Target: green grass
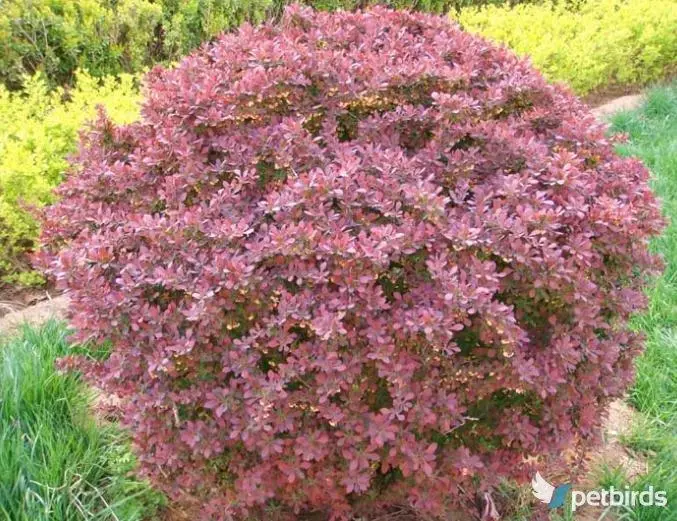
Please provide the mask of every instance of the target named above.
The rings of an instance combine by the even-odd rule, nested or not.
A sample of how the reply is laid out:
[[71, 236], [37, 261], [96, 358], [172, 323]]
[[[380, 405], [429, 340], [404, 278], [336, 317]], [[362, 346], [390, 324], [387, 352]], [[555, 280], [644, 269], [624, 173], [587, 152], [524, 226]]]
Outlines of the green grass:
[[[640, 490], [650, 485], [668, 492], [668, 505], [666, 509], [640, 507], [620, 510], [618, 520], [655, 521], [677, 521], [677, 83], [670, 86], [654, 89], [648, 93], [646, 102], [640, 109], [615, 115], [612, 120], [612, 131], [628, 133], [630, 140], [618, 148], [622, 154], [640, 157], [651, 171], [653, 189], [660, 199], [668, 225], [661, 237], [653, 240], [652, 249], [664, 257], [665, 271], [649, 291], [649, 309], [634, 320], [634, 326], [646, 333], [646, 352], [638, 359], [636, 382], [630, 394], [630, 402], [641, 414], [633, 427], [633, 433], [624, 440], [628, 447], [647, 459], [649, 467], [648, 473], [629, 482], [633, 489]], [[622, 484], [623, 477], [615, 476], [615, 485]]]
[[55, 359], [67, 353], [66, 330], [62, 325], [52, 322], [39, 329], [25, 328], [22, 335], [0, 344], [0, 521], [135, 521], [149, 518], [159, 504], [160, 498], [145, 484], [130, 477], [129, 473], [134, 467], [134, 460], [120, 431], [113, 425], [97, 424], [90, 413], [91, 394], [77, 376], [61, 374], [54, 368]]

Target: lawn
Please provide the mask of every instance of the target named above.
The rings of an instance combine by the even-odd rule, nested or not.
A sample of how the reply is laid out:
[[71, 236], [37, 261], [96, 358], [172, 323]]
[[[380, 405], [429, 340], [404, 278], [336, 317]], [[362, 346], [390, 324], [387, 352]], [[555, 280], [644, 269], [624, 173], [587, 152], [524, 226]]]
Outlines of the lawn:
[[[124, 436], [112, 425], [94, 421], [90, 412], [92, 396], [76, 376], [60, 374], [54, 368], [54, 361], [68, 350], [65, 329], [60, 324], [50, 323], [39, 330], [26, 328], [21, 336], [4, 342], [0, 350], [0, 521], [144, 520], [152, 517], [161, 499], [146, 486], [128, 475], [135, 464]], [[617, 512], [618, 520], [655, 521], [677, 521], [677, 428], [677, 224], [677, 146], [677, 89], [676, 85], [650, 91], [645, 106], [635, 111], [617, 114], [612, 121], [612, 131], [629, 133], [629, 142], [619, 147], [621, 153], [642, 158], [653, 173], [653, 185], [662, 202], [667, 222], [674, 221], [651, 246], [665, 258], [665, 272], [649, 289], [649, 311], [635, 319], [634, 325], [647, 335], [647, 348], [637, 365], [637, 380], [628, 398], [639, 413], [631, 435], [623, 439], [628, 448], [648, 460], [648, 474], [630, 481], [619, 469], [606, 469], [600, 485], [640, 489], [650, 485], [668, 492], [668, 509], [638, 507]]]
[[[652, 185], [661, 202], [668, 225], [662, 236], [653, 242], [652, 248], [664, 257], [665, 271], [649, 291], [649, 310], [635, 320], [636, 327], [644, 332], [647, 338], [645, 354], [638, 360], [636, 382], [629, 396], [630, 403], [640, 412], [631, 436], [624, 440], [629, 448], [648, 458], [649, 472], [631, 483], [633, 490], [651, 486], [668, 492], [668, 510], [638, 507], [620, 512], [620, 519], [643, 521], [677, 521], [677, 82], [671, 86], [650, 90], [645, 104], [638, 110], [619, 113], [612, 118], [612, 131], [628, 133], [629, 142], [619, 147], [620, 153], [641, 158], [653, 173]], [[628, 484], [622, 475], [615, 476], [616, 485]]]

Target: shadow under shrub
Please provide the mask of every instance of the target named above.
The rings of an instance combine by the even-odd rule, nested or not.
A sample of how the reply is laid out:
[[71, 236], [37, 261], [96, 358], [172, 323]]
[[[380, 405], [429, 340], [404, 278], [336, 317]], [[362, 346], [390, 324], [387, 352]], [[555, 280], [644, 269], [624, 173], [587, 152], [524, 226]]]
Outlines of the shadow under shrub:
[[125, 422], [132, 431], [143, 472], [180, 504], [202, 507], [202, 519], [293, 518], [295, 512], [323, 511], [337, 519], [403, 504], [432, 517], [469, 506], [477, 491], [487, 491], [504, 479], [529, 479], [536, 459], [555, 465], [594, 442], [604, 407], [627, 388], [641, 341], [626, 326], [627, 316], [645, 304], [641, 290], [645, 275], [659, 268], [645, 245], [662, 227], [657, 205], [647, 185], [648, 171], [636, 160], [619, 158], [588, 110], [565, 89], [547, 84], [527, 63], [437, 17], [378, 9], [362, 14], [322, 14], [297, 7], [287, 9], [280, 26], [246, 27], [185, 59], [175, 70], [156, 69], [148, 76], [142, 122], [118, 127], [105, 118], [86, 136], [72, 174], [59, 189], [60, 201], [45, 212], [41, 264], [71, 295], [73, 322], [80, 338], [111, 342], [112, 355], [99, 365], [68, 359], [125, 401]]

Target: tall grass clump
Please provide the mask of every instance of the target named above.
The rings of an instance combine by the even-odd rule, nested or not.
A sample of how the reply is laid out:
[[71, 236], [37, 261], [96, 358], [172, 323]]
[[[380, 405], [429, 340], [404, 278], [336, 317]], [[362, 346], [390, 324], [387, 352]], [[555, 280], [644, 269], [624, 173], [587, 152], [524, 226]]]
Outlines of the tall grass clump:
[[76, 375], [60, 374], [54, 367], [55, 360], [69, 351], [65, 330], [60, 324], [53, 322], [40, 329], [25, 328], [21, 336], [4, 342], [0, 349], [0, 521], [139, 521], [151, 514], [158, 499], [145, 484], [127, 476], [134, 467], [134, 460], [129, 451], [125, 440], [114, 425], [98, 424], [89, 413], [92, 395]]

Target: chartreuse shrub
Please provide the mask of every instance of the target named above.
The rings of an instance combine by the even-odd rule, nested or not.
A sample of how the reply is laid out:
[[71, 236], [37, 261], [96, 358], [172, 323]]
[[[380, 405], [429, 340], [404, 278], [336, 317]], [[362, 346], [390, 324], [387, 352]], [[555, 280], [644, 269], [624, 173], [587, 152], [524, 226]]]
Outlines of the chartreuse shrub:
[[53, 202], [52, 189], [62, 181], [67, 164], [67, 155], [76, 150], [78, 131], [87, 120], [95, 117], [97, 104], [104, 104], [113, 120], [121, 123], [129, 122], [138, 117], [139, 94], [135, 79], [128, 75], [100, 82], [82, 73], [75, 87], [66, 91], [59, 89], [50, 91], [44, 78], [37, 75], [26, 80], [25, 89], [19, 93], [10, 93], [0, 85], [0, 197], [0, 276], [5, 280], [18, 280], [28, 283], [36, 280], [36, 275], [32, 273], [25, 254], [32, 249], [39, 228], [28, 207]]
[[401, 504], [432, 517], [471, 506], [476, 491], [485, 491], [503, 479], [530, 479], [535, 459], [556, 465], [565, 454], [593, 443], [606, 404], [626, 391], [641, 341], [626, 325], [627, 316], [644, 305], [643, 278], [660, 264], [647, 251], [647, 241], [663, 227], [657, 204], [647, 185], [648, 172], [638, 160], [619, 158], [589, 110], [563, 88], [550, 85], [523, 60], [457, 28], [445, 18], [386, 10], [329, 14], [298, 7], [288, 9], [279, 25], [248, 26], [189, 57], [173, 70], [156, 69], [149, 77], [142, 121], [122, 127], [104, 118], [85, 138], [72, 175], [59, 189], [60, 201], [45, 211], [41, 265], [71, 292], [73, 319], [79, 338], [110, 342], [112, 353], [103, 363], [69, 359], [105, 388], [122, 396], [143, 473], [177, 502], [202, 508], [201, 519], [291, 519], [298, 512], [321, 510], [338, 520]]
[[674, 58], [677, 54], [677, 2], [673, 0], [584, 0], [579, 2], [545, 2], [541, 4], [523, 4], [515, 6], [488, 6], [484, 8], [473, 7], [461, 10], [460, 14], [452, 13], [467, 30], [478, 33], [494, 41], [503, 43], [521, 55], [527, 55], [548, 79], [569, 83], [581, 95], [599, 87], [615, 84], [643, 84], [657, 79], [674, 70]]
[[0, 13], [0, 37], [4, 43], [0, 50], [0, 81], [13, 90], [21, 87], [24, 74], [42, 71], [52, 86], [72, 83], [76, 69], [83, 69], [96, 77], [123, 72], [135, 72], [158, 61], [176, 59], [222, 31], [236, 26], [246, 20], [256, 23], [262, 20], [270, 10], [274, 0], [6, 0]]
[[159, 504], [160, 498], [145, 484], [128, 476], [135, 462], [124, 436], [111, 424], [96, 424], [89, 412], [92, 395], [75, 375], [59, 374], [54, 366], [56, 359], [71, 350], [66, 341], [66, 331], [60, 324], [50, 323], [39, 329], [26, 328], [20, 336], [0, 342], [0, 520], [5, 521], [146, 521]]
[[[157, 62], [177, 60], [190, 51], [223, 31], [231, 30], [246, 21], [255, 24], [269, 17], [277, 17], [289, 0], [3, 0], [0, 12], [0, 82], [13, 90], [21, 88], [24, 75], [41, 71], [52, 86], [72, 83], [76, 69], [83, 69], [96, 77], [123, 72], [136, 72]], [[472, 5], [502, 4], [504, 0], [306, 0], [305, 4], [328, 10], [361, 8], [379, 3], [396, 8], [414, 9], [439, 13]]]
[[[319, 10], [350, 10], [361, 9], [378, 5], [395, 9], [407, 9], [442, 14], [447, 12], [451, 9], [459, 9], [471, 6], [479, 6], [493, 4], [502, 5], [507, 3], [511, 5], [526, 1], [534, 1], [532, 0], [303, 0], [303, 4], [314, 7]], [[282, 7], [290, 3], [288, 0], [274, 0], [276, 5]]]
[[0, 12], [0, 40], [4, 43], [0, 48], [0, 81], [13, 90], [21, 86], [24, 75], [39, 71], [43, 72], [51, 85], [70, 83], [77, 69], [81, 68], [96, 76], [136, 70], [149, 64], [154, 47], [155, 29], [162, 22], [163, 10], [160, 3], [149, 0], [4, 0]]

